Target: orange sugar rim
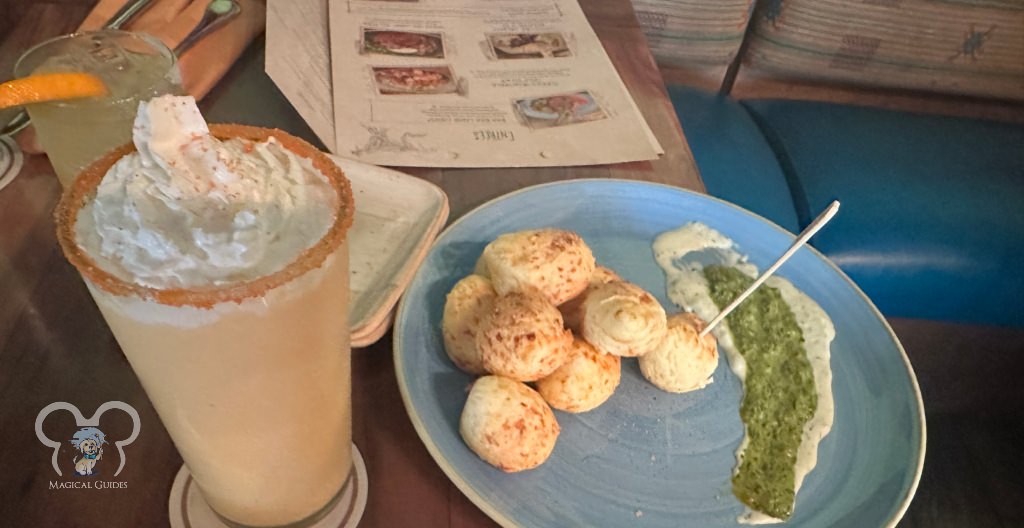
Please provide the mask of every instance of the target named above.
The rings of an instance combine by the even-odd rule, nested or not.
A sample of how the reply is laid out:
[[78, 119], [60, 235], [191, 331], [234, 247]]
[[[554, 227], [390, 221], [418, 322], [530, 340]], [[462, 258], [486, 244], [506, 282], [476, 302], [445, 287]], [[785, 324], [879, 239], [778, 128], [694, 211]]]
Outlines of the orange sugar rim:
[[144, 286], [123, 280], [98, 265], [77, 242], [75, 228], [79, 211], [93, 197], [104, 175], [121, 157], [136, 151], [134, 144], [129, 143], [116, 148], [88, 166], [64, 192], [54, 212], [57, 228], [57, 238], [66, 257], [88, 281], [109, 293], [120, 296], [132, 296], [166, 305], [210, 308], [216, 304], [227, 302], [239, 303], [246, 299], [258, 297], [275, 288], [285, 284], [318, 267], [345, 241], [347, 232], [353, 221], [355, 207], [350, 183], [340, 168], [326, 155], [305, 141], [280, 130], [232, 124], [216, 124], [209, 127], [212, 135], [220, 139], [239, 138], [257, 142], [264, 141], [272, 137], [298, 156], [308, 159], [328, 180], [339, 198], [339, 211], [327, 232], [317, 243], [301, 252], [295, 259], [279, 271], [251, 280], [219, 286], [163, 289]]

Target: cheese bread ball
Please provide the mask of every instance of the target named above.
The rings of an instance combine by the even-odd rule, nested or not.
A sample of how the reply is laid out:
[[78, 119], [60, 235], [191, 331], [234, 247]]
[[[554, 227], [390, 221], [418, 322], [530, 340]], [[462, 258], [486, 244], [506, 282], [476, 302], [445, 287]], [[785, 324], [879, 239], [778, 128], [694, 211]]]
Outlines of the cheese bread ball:
[[614, 281], [621, 281], [622, 279], [617, 273], [606, 267], [597, 265], [588, 282], [588, 286], [580, 294], [558, 306], [559, 309], [563, 316], [565, 326], [578, 333], [580, 320], [581, 316], [580, 309], [589, 289], [596, 285]]
[[589, 280], [589, 284], [594, 285], [623, 280], [621, 276], [620, 276], [613, 270], [604, 266], [596, 266]]
[[614, 392], [620, 381], [621, 369], [620, 357], [599, 351], [582, 339], [577, 337], [572, 344], [573, 355], [569, 360], [550, 375], [536, 382], [536, 389], [548, 404], [557, 409], [573, 413], [581, 413], [594, 409], [606, 401]]
[[679, 393], [700, 389], [712, 382], [712, 375], [718, 364], [717, 342], [714, 336], [710, 333], [702, 338], [698, 334], [707, 324], [693, 313], [679, 313], [668, 318], [668, 328], [665, 338], [659, 346], [639, 359], [639, 366], [644, 377], [654, 385], [668, 392]]
[[470, 449], [485, 461], [506, 472], [516, 472], [536, 467], [549, 458], [561, 430], [552, 411], [539, 394], [521, 382], [498, 376], [485, 376], [475, 380], [460, 418], [460, 434]]
[[441, 324], [445, 349], [449, 357], [457, 367], [471, 374], [482, 374], [486, 372], [476, 345], [476, 335], [482, 323], [491, 313], [496, 294], [488, 279], [474, 274], [466, 277], [457, 282], [447, 296]]
[[486, 246], [482, 255], [481, 270], [486, 270], [498, 294], [534, 289], [546, 296], [550, 302], [556, 306], [578, 295], [587, 285], [596, 264], [592, 252], [579, 235], [569, 231], [554, 229], [540, 229], [503, 234]]
[[478, 258], [475, 264], [473, 274], [490, 279], [490, 274], [487, 268], [486, 263], [482, 254]]
[[572, 332], [564, 328], [560, 311], [543, 296], [535, 291], [523, 292], [514, 292], [498, 296], [495, 300], [490, 314], [484, 321], [476, 335], [476, 346], [481, 356], [483, 366], [488, 372], [520, 381], [533, 381], [548, 375], [569, 359]]
[[630, 357], [641, 356], [656, 347], [664, 336], [666, 329], [666, 313], [658, 301], [653, 296], [636, 285], [623, 281], [614, 281], [589, 287], [581, 307], [580, 331], [584, 338], [599, 350], [619, 356]]

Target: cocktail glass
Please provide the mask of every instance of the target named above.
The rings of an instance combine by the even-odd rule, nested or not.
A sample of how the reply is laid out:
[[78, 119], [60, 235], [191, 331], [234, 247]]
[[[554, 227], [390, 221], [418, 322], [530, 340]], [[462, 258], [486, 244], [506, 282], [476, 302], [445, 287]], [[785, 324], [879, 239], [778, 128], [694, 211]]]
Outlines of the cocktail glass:
[[66, 257], [77, 268], [212, 510], [232, 524], [247, 526], [300, 526], [313, 523], [333, 507], [351, 471], [351, 384], [348, 318], [349, 300], [347, 231], [353, 219], [354, 207], [349, 181], [327, 156], [301, 140], [280, 131], [233, 125], [210, 125], [213, 136], [263, 141], [272, 136], [293, 152], [308, 159], [327, 177], [338, 196], [338, 211], [326, 235], [282, 270], [250, 281], [219, 286], [161, 289], [142, 286], [103, 269], [78, 243], [90, 219], [78, 213], [91, 201], [104, 174], [118, 159], [136, 149], [129, 143], [111, 152], [87, 168], [64, 193], [56, 211], [58, 237]]
[[117, 30], [104, 30], [62, 36], [45, 41], [27, 50], [15, 64], [14, 75], [18, 78], [40, 73], [75, 72], [91, 73], [104, 81], [110, 92], [107, 96], [37, 103], [26, 106], [40, 140], [47, 153], [61, 184], [65, 187], [90, 163], [115, 147], [131, 141], [132, 125], [140, 101], [159, 95], [182, 93], [181, 83], [175, 55], [157, 39], [147, 35]]

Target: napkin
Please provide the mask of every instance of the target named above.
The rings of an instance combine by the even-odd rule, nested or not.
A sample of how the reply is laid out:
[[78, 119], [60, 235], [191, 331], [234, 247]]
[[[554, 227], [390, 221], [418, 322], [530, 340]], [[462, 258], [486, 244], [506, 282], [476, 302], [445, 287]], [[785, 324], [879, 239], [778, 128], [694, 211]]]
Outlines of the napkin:
[[[181, 73], [184, 90], [198, 100], [207, 94], [216, 84], [253, 40], [263, 32], [265, 24], [265, 0], [236, 0], [241, 8], [241, 13], [226, 24], [203, 38], [179, 57], [178, 65]], [[210, 0], [153, 0], [150, 6], [121, 29], [151, 34], [173, 50], [198, 24]], [[129, 0], [100, 0], [79, 27], [80, 31], [100, 29]], [[16, 139], [24, 151], [32, 153], [42, 152], [33, 129], [29, 127], [21, 132]]]

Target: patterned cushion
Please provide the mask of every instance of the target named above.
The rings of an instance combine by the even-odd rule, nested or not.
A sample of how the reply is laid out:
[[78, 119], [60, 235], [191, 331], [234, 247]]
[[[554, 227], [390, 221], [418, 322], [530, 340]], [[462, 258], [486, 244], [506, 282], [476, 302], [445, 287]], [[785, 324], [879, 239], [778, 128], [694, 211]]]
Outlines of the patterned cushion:
[[768, 0], [759, 3], [740, 78], [771, 78], [825, 81], [866, 86], [924, 90], [978, 96], [1024, 100], [1024, 2], [1017, 0], [865, 0], [854, 2], [847, 0]]
[[716, 72], [715, 77], [721, 78], [739, 49], [751, 10], [751, 0], [632, 0], [638, 20], [644, 32], [655, 59], [662, 65], [702, 69]]

